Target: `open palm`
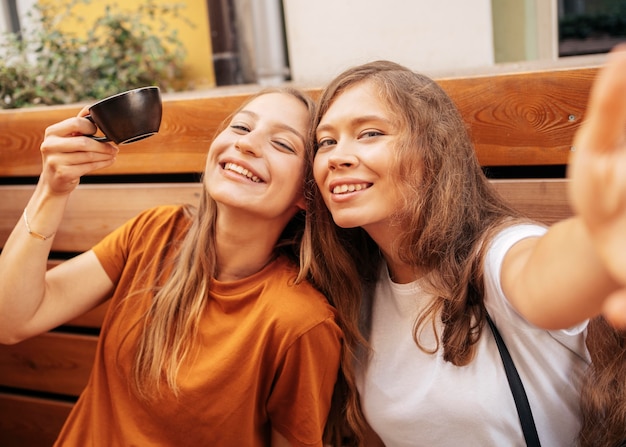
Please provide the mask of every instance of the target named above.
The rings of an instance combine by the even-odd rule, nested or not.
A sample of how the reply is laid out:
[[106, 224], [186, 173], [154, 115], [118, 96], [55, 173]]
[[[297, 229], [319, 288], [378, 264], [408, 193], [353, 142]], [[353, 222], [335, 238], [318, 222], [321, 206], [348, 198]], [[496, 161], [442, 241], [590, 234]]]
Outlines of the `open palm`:
[[[568, 174], [570, 180], [570, 199], [575, 211], [586, 223], [599, 254], [614, 278], [626, 286], [626, 46], [621, 46], [616, 48], [609, 54], [606, 65], [599, 73], [591, 93], [586, 119], [577, 133], [574, 142], [575, 150], [570, 163]], [[623, 319], [626, 325], [626, 314]]]

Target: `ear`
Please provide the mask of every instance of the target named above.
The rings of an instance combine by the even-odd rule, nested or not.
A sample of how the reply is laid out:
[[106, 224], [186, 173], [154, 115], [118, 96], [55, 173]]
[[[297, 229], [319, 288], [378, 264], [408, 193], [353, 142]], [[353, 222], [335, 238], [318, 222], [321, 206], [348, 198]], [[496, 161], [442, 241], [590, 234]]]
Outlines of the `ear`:
[[299, 198], [295, 203], [295, 206], [301, 210], [305, 211], [307, 210], [306, 206], [306, 202], [303, 194], [301, 194]]

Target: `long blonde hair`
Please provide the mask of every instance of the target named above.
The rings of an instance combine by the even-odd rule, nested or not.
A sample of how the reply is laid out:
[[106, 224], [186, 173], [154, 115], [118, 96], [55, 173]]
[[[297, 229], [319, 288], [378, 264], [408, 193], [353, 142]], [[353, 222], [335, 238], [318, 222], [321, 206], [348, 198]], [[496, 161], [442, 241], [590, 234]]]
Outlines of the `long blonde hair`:
[[[139, 338], [132, 370], [133, 384], [139, 396], [148, 399], [159, 397], [164, 382], [172, 393], [178, 394], [177, 375], [182, 362], [193, 354], [200, 321], [215, 272], [216, 264], [215, 251], [215, 228], [217, 209], [215, 201], [208, 195], [204, 182], [198, 207], [186, 206], [185, 211], [191, 222], [166, 277], [157, 279], [157, 284], [152, 284], [153, 300], [141, 323], [142, 334]], [[276, 251], [290, 258], [295, 265], [299, 265], [299, 252], [305, 224], [303, 212], [299, 212], [288, 224], [277, 241]], [[279, 92], [292, 95], [306, 105], [312, 120], [316, 106], [309, 96], [298, 90], [290, 88], [273, 88], [263, 90], [252, 96], [233, 113], [231, 117], [257, 97], [269, 93]], [[222, 131], [230, 120], [230, 116], [217, 131]]]
[[[199, 328], [200, 320], [215, 271], [215, 240], [216, 204], [203, 186], [200, 201], [196, 210], [190, 206], [184, 208], [191, 222], [172, 265], [171, 274], [164, 279], [161, 286], [154, 285], [154, 297], [150, 308], [141, 323], [142, 333], [137, 346], [135, 361], [132, 370], [133, 385], [139, 396], [148, 400], [160, 397], [163, 384], [174, 394], [178, 394], [177, 377], [180, 366], [193, 352]], [[312, 248], [311, 221], [305, 217], [308, 212], [300, 211], [292, 218], [283, 231], [276, 245], [275, 252], [287, 257], [300, 268], [296, 282], [307, 280], [327, 297], [331, 305], [338, 309], [337, 323], [341, 328], [348, 343], [343, 343], [341, 368], [337, 381], [324, 436], [324, 444], [336, 447], [345, 446], [344, 441], [346, 413], [353, 414], [357, 395], [350, 362], [345, 360], [351, 358], [350, 348], [360, 336], [351, 314], [354, 303], [349, 302], [350, 294], [344, 293], [345, 280], [341, 276], [330, 279], [314, 274], [328, 261], [315, 255]], [[315, 103], [306, 93], [290, 87], [280, 88], [268, 88], [249, 98], [233, 115], [258, 96], [276, 92], [290, 94], [307, 106], [312, 122], [315, 116]], [[305, 155], [305, 179], [309, 178], [312, 169], [313, 149], [312, 139], [308, 138]], [[231, 119], [226, 119], [218, 131], [222, 130]]]

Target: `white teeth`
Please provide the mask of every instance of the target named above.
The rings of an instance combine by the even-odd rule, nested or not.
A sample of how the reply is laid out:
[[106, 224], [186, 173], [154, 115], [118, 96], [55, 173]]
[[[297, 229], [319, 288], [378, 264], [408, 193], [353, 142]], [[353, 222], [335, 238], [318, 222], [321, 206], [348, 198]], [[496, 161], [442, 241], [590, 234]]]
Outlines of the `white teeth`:
[[236, 164], [230, 162], [225, 164], [224, 169], [239, 173], [239, 174], [244, 176], [257, 183], [261, 182], [261, 179], [255, 175], [245, 168]]
[[342, 194], [342, 193], [358, 191], [368, 188], [368, 184], [364, 183], [361, 184], [348, 184], [338, 185], [333, 188], [332, 193], [337, 194]]

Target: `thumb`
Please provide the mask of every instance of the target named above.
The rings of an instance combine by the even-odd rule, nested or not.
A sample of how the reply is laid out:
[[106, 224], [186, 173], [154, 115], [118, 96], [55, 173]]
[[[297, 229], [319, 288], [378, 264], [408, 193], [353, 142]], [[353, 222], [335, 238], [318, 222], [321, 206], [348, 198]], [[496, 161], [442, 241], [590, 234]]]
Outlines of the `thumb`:
[[609, 295], [605, 301], [603, 307], [602, 312], [608, 322], [614, 327], [620, 329], [626, 329], [626, 287], [616, 291]]

